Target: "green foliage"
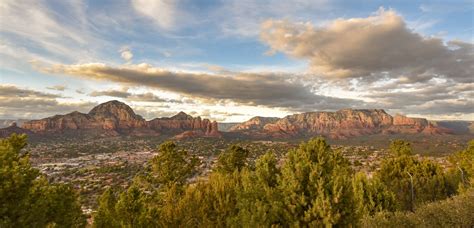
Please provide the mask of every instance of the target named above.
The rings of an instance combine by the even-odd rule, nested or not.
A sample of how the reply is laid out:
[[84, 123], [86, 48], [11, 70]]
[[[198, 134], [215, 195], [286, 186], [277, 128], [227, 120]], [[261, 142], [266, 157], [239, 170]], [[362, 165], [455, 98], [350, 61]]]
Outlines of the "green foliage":
[[401, 141], [397, 141], [391, 144], [398, 156], [392, 158], [388, 158], [383, 161], [380, 168], [375, 175], [386, 187], [396, 195], [397, 201], [397, 210], [413, 210], [415, 206], [425, 202], [439, 200], [447, 198], [450, 194], [450, 187], [443, 172], [441, 167], [437, 164], [428, 160], [420, 160], [407, 154], [412, 149], [407, 149], [409, 144]]
[[416, 209], [414, 213], [410, 212], [397, 212], [393, 213], [387, 212], [378, 213], [373, 217], [368, 217], [362, 220], [362, 226], [365, 227], [431, 227], [470, 227], [474, 226], [474, 188], [460, 195], [456, 196], [449, 199], [430, 203], [423, 205]]
[[[207, 177], [191, 183], [187, 181], [193, 174], [196, 161], [184, 151], [177, 151], [174, 143], [166, 143], [160, 146], [160, 154], [153, 159], [151, 172], [135, 178], [133, 184], [123, 192], [105, 191], [99, 201], [99, 208], [94, 221], [94, 227], [274, 227], [371, 226], [417, 226], [425, 223], [431, 226], [448, 226], [459, 224], [466, 224], [472, 204], [465, 204], [456, 198], [445, 203], [425, 205], [426, 203], [447, 198], [450, 194], [446, 176], [438, 165], [428, 160], [420, 160], [411, 155], [409, 144], [402, 141], [395, 141], [391, 146], [396, 156], [384, 160], [380, 168], [371, 179], [362, 173], [354, 174], [349, 163], [339, 151], [333, 151], [323, 138], [315, 138], [288, 152], [281, 166], [273, 153], [269, 152], [256, 159], [255, 166], [249, 167], [247, 160], [249, 151], [235, 145], [230, 147], [220, 155], [214, 171]], [[457, 213], [462, 219], [447, 216], [449, 206], [458, 206], [463, 209]], [[411, 199], [411, 175], [413, 179], [414, 202]], [[471, 200], [473, 193], [465, 193], [463, 200]], [[416, 208], [415, 214], [405, 212]], [[460, 154], [463, 160], [468, 155]], [[443, 220], [436, 220], [438, 215]]]
[[119, 218], [117, 213], [115, 209], [115, 206], [117, 202], [117, 198], [116, 195], [113, 190], [109, 188], [103, 193], [99, 199], [99, 203], [98, 201], [99, 206], [98, 210], [94, 217], [94, 227], [102, 228], [115, 227], [120, 227], [119, 224]]
[[354, 177], [352, 183], [357, 210], [359, 217], [361, 217], [369, 215], [373, 215], [378, 212], [387, 211], [394, 211], [396, 203], [395, 196], [393, 193], [388, 190], [386, 186], [381, 183], [377, 178], [368, 179], [364, 173], [357, 173]]
[[278, 179], [281, 171], [277, 168], [277, 160], [273, 153], [269, 152], [259, 158], [256, 163], [255, 171], [244, 169], [241, 174], [241, 187], [237, 194], [237, 205], [238, 213], [234, 220], [234, 224], [240, 224], [245, 227], [270, 227], [270, 226], [283, 223], [282, 218], [283, 203], [281, 199], [281, 193], [278, 188]]
[[468, 144], [467, 148], [452, 155], [449, 159], [451, 163], [455, 166], [451, 171], [452, 179], [456, 179], [461, 185], [461, 190], [474, 184], [474, 140], [471, 140]]
[[397, 156], [401, 156], [405, 155], [407, 156], [412, 155], [413, 152], [412, 151], [411, 144], [408, 142], [401, 140], [393, 140], [390, 145], [390, 149], [393, 154]]
[[316, 226], [347, 225], [356, 223], [354, 202], [351, 183], [352, 170], [350, 168], [349, 163], [339, 152], [331, 150], [329, 146], [323, 138], [315, 138], [306, 143], [301, 144], [298, 149], [290, 151], [287, 155], [285, 163], [282, 168], [282, 172], [280, 180], [280, 187], [285, 206], [284, 211], [284, 218], [290, 226]]
[[195, 168], [198, 163], [198, 159], [193, 156], [189, 156], [187, 151], [183, 150], [177, 150], [175, 144], [171, 142], [166, 142], [161, 144], [159, 148], [159, 154], [153, 158], [152, 163], [152, 178], [156, 184], [163, 185], [172, 184], [176, 183], [181, 185], [191, 176], [192, 176]]
[[51, 184], [35, 169], [31, 167], [28, 155], [21, 155], [21, 151], [26, 145], [26, 135], [18, 135], [14, 134], [7, 138], [0, 141], [0, 227], [23, 227], [27, 226], [36, 227], [52, 226], [63, 227], [81, 227], [85, 226], [85, 217], [82, 213], [78, 199], [72, 188], [66, 185], [58, 184]]
[[220, 154], [217, 164], [216, 169], [218, 172], [231, 173], [235, 171], [235, 170], [239, 171], [247, 165], [247, 158], [249, 154], [249, 151], [244, 149], [243, 148], [236, 145], [231, 145], [227, 150]]
[[234, 172], [236, 173], [228, 174], [218, 173], [212, 174], [207, 182], [200, 182], [193, 188], [189, 189], [187, 200], [183, 201], [181, 205], [182, 208], [187, 208], [188, 202], [192, 205], [196, 202], [191, 202], [198, 198], [201, 203], [198, 205], [194, 205], [193, 208], [202, 207], [198, 210], [200, 217], [196, 216], [193, 216], [194, 225], [203, 226], [210, 226], [223, 227], [231, 225], [231, 219], [237, 214], [237, 210], [236, 206], [237, 202], [237, 193], [239, 190], [239, 172]]

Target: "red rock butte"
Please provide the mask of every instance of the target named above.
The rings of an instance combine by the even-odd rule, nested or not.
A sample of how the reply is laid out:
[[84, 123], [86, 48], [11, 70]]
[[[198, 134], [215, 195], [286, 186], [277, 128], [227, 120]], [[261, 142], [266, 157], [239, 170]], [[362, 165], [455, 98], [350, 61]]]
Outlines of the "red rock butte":
[[283, 118], [253, 118], [243, 123], [234, 126], [229, 130], [232, 132], [238, 132], [249, 136], [262, 137], [287, 138], [302, 136], [310, 136], [323, 135], [332, 138], [343, 138], [375, 134], [412, 134], [416, 133], [429, 134], [446, 134], [450, 132], [449, 130], [444, 128], [435, 126], [425, 119], [419, 118], [411, 118], [400, 115], [391, 116], [381, 109], [344, 109], [334, 112], [309, 112], [298, 114], [290, 115]]
[[124, 103], [114, 100], [99, 105], [95, 107], [88, 113], [73, 112], [65, 115], [58, 115], [38, 120], [27, 121], [23, 124], [22, 128], [36, 133], [43, 134], [61, 132], [67, 130], [101, 130], [106, 131], [110, 134], [115, 135], [129, 134], [130, 135], [154, 135], [167, 134], [180, 135], [182, 134], [194, 137], [198, 136], [207, 137], [220, 137], [221, 135], [217, 126], [217, 122], [212, 122], [207, 119], [196, 118], [181, 112], [174, 116], [170, 117], [157, 118], [147, 121], [142, 117], [134, 113], [133, 109]]

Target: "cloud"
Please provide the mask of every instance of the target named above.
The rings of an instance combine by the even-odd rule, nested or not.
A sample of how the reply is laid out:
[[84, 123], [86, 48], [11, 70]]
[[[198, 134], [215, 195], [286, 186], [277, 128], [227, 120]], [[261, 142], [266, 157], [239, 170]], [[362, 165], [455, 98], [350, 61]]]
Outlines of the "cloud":
[[179, 8], [179, 0], [132, 0], [131, 2], [133, 7], [137, 12], [146, 17], [152, 20], [155, 24], [164, 29], [174, 29], [178, 25], [178, 21], [182, 18], [187, 18], [183, 17], [186, 13]]
[[121, 83], [125, 85], [132, 85], [145, 86], [182, 94], [190, 97], [210, 100], [210, 102], [216, 102], [220, 100], [227, 100], [248, 105], [260, 105], [270, 107], [281, 107], [299, 111], [302, 110], [308, 111], [318, 109], [334, 109], [357, 106], [361, 107], [365, 104], [358, 100], [338, 98], [318, 95], [313, 92], [311, 87], [303, 85], [295, 80], [291, 80], [288, 75], [245, 73], [240, 73], [229, 75], [222, 75], [204, 74], [181, 72], [173, 72], [165, 69], [155, 68], [147, 64], [131, 65], [118, 67], [114, 67], [99, 63], [91, 63], [89, 64], [67, 65], [55, 65], [51, 67], [41, 69], [47, 73], [64, 74], [89, 79], [111, 81]]
[[10, 59], [14, 59], [26, 62], [36, 58], [44, 61], [54, 62], [59, 60], [64, 61], [70, 61], [91, 59], [94, 53], [90, 50], [95, 50], [104, 43], [88, 30], [91, 26], [88, 25], [87, 17], [80, 12], [85, 6], [79, 1], [68, 1], [60, 2], [55, 6], [62, 9], [67, 13], [62, 13], [56, 12], [43, 1], [24, 1], [6, 0], [1, 2], [0, 11], [0, 31], [2, 34], [1, 44], [6, 46], [1, 48], [12, 50], [5, 53]]
[[52, 90], [63, 91], [67, 89], [67, 86], [61, 85], [54, 85], [56, 86], [47, 87], [45, 88]]
[[401, 16], [394, 11], [381, 9], [373, 15], [365, 18], [337, 19], [322, 27], [315, 27], [308, 23], [294, 23], [278, 20], [267, 20], [262, 25], [261, 40], [270, 46], [272, 52], [281, 52], [296, 58], [308, 60], [311, 72], [329, 79], [348, 78], [362, 78], [379, 77], [384, 74], [394, 78], [404, 75], [414, 81], [424, 81], [436, 77], [446, 77], [462, 82], [472, 82], [474, 73], [474, 59], [473, 44], [460, 41], [450, 41], [445, 44], [440, 38], [425, 37], [409, 29]]
[[128, 92], [128, 88], [125, 87], [120, 90], [110, 90], [98, 91], [94, 91], [89, 94], [89, 96], [95, 97], [102, 96], [107, 96], [112, 97], [123, 98], [129, 101], [144, 102], [165, 102], [182, 103], [182, 101], [173, 99], [167, 99], [161, 98], [150, 92], [142, 93], [132, 93]]
[[364, 97], [374, 99], [382, 107], [396, 111], [409, 114], [432, 115], [450, 115], [473, 114], [474, 87], [474, 83], [459, 83], [444, 80], [440, 81], [436, 80], [431, 80], [427, 82], [411, 84], [401, 86], [394, 83], [378, 87], [370, 87], [366, 88], [370, 93]]
[[127, 48], [126, 49], [122, 49], [121, 51], [121, 55], [122, 59], [123, 59], [128, 62], [130, 62], [132, 59], [133, 58], [133, 54], [131, 50]]
[[37, 118], [41, 118], [53, 115], [75, 111], [88, 111], [97, 103], [85, 102], [59, 102], [56, 98], [62, 98], [62, 96], [18, 87], [11, 85], [0, 85], [0, 118], [6, 118], [4, 119], [13, 118], [13, 119], [20, 118], [30, 119]]
[[89, 96], [95, 97], [102, 96], [116, 97], [121, 98], [126, 98], [130, 96], [131, 94], [126, 91], [114, 90], [107, 90], [103, 91], [94, 91], [90, 93], [89, 92]]
[[59, 95], [41, 92], [39, 91], [31, 90], [27, 89], [19, 88], [13, 85], [0, 85], [0, 97], [5, 98], [13, 97], [20, 98], [41, 99], [49, 99], [60, 98], [61, 96]]

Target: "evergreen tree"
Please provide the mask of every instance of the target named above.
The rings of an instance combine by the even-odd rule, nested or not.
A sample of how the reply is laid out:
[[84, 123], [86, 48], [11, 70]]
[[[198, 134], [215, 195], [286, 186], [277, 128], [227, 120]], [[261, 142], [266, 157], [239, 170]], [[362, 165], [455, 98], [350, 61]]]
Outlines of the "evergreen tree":
[[409, 156], [412, 155], [413, 152], [410, 143], [402, 140], [395, 140], [391, 142], [390, 147], [391, 152], [396, 156], [400, 156], [405, 155]]
[[239, 171], [247, 165], [247, 160], [249, 153], [249, 151], [240, 147], [236, 145], [231, 145], [230, 147], [226, 149], [227, 150], [222, 153], [221, 153], [218, 159], [216, 170], [219, 172], [228, 173], [232, 173], [236, 170]]
[[452, 185], [456, 185], [460, 184], [461, 190], [465, 190], [468, 187], [474, 185], [474, 140], [471, 140], [468, 144], [467, 148], [463, 150], [457, 152], [448, 158], [449, 160], [454, 166], [450, 172], [451, 176]]
[[352, 182], [354, 194], [357, 210], [359, 217], [365, 217], [363, 216], [373, 215], [378, 212], [387, 211], [395, 211], [395, 195], [391, 192], [376, 178], [368, 179], [364, 173], [357, 173], [354, 177]]
[[268, 227], [282, 223], [281, 219], [282, 217], [283, 202], [281, 199], [281, 194], [278, 188], [278, 179], [280, 171], [277, 167], [277, 160], [273, 153], [269, 152], [257, 159], [255, 170], [244, 169], [241, 173], [241, 189], [237, 193], [237, 202], [238, 214], [233, 224], [240, 224], [245, 227]]
[[115, 210], [115, 206], [117, 202], [117, 197], [113, 190], [109, 188], [103, 193], [99, 199], [98, 208], [97, 212], [94, 217], [94, 227], [103, 228], [109, 228], [120, 227], [119, 222], [120, 217]]
[[94, 226], [99, 227], [140, 227], [173, 226], [180, 224], [178, 214], [175, 214], [176, 206], [183, 196], [186, 180], [193, 175], [198, 161], [194, 156], [190, 156], [187, 151], [177, 149], [175, 144], [171, 142], [165, 142], [159, 146], [159, 154], [152, 159], [150, 172], [143, 175], [137, 175], [129, 188], [121, 193], [116, 197], [111, 190], [107, 190], [101, 197], [98, 210], [95, 215]]
[[152, 179], [156, 184], [161, 185], [171, 184], [176, 183], [180, 185], [184, 184], [185, 181], [194, 174], [195, 167], [197, 166], [199, 160], [195, 157], [189, 155], [187, 151], [183, 150], [178, 150], [173, 142], [166, 142], [161, 144], [159, 148], [158, 155], [152, 159]]
[[21, 151], [26, 145], [26, 135], [19, 135], [13, 134], [8, 138], [0, 140], [0, 223], [0, 227], [43, 227], [47, 226], [68, 227], [84, 227], [86, 222], [85, 217], [82, 213], [78, 199], [72, 188], [66, 185], [60, 184], [50, 184], [43, 175], [40, 174], [38, 170], [31, 167], [28, 154], [22, 154]]
[[414, 210], [415, 206], [423, 202], [439, 200], [448, 197], [450, 193], [450, 188], [442, 169], [438, 164], [428, 160], [419, 160], [411, 155], [411, 148], [409, 144], [402, 141], [396, 141], [390, 146], [396, 156], [392, 158], [388, 158], [382, 161], [380, 169], [377, 171], [376, 176], [386, 187], [396, 195], [397, 201], [397, 210]]
[[290, 151], [287, 155], [286, 160], [282, 168], [282, 173], [279, 186], [281, 189], [285, 207], [284, 214], [285, 223], [290, 226], [326, 226], [337, 225], [346, 226], [357, 223], [351, 181], [352, 171], [347, 160], [337, 151], [333, 151], [323, 138], [315, 138], [306, 143], [302, 143], [298, 149]]

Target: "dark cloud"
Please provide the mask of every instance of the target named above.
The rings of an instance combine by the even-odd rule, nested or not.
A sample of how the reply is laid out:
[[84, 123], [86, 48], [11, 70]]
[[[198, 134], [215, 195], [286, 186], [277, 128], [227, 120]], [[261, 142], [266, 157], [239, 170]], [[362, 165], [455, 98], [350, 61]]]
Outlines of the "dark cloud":
[[252, 105], [260, 105], [270, 107], [281, 107], [301, 111], [335, 109], [351, 107], [360, 107], [365, 104], [358, 100], [329, 97], [315, 94], [311, 91], [311, 87], [289, 80], [289, 75], [267, 74], [256, 74], [244, 73], [229, 75], [218, 75], [175, 72], [151, 67], [152, 66], [144, 64], [136, 65], [131, 65], [123, 67], [113, 67], [102, 64], [83, 64], [81, 65], [56, 65], [50, 68], [43, 68], [45, 72], [71, 75], [89, 79], [114, 81], [127, 85], [135, 85], [151, 87], [182, 94], [193, 97], [210, 100], [216, 102], [220, 100], [230, 100], [241, 104]]
[[58, 102], [56, 98], [63, 98], [59, 95], [51, 94], [9, 85], [0, 85], [0, 118], [13, 118], [11, 119], [22, 118], [31, 119], [38, 118], [42, 118], [58, 114], [63, 114], [75, 111], [82, 111], [84, 112], [90, 110], [97, 103], [85, 102], [76, 102], [72, 103], [64, 102]]
[[102, 96], [106, 96], [122, 98], [126, 98], [130, 96], [131, 94], [126, 91], [114, 90], [108, 90], [104, 91], [94, 91], [90, 93], [89, 92], [89, 96], [95, 97]]
[[144, 93], [130, 93], [126, 87], [125, 89], [119, 90], [92, 91], [89, 95], [90, 96], [94, 97], [103, 96], [107, 96], [112, 97], [123, 98], [129, 101], [148, 102], [166, 102], [183, 103], [179, 100], [171, 99], [167, 99], [161, 98], [150, 92]]
[[15, 86], [11, 85], [0, 85], [0, 97], [5, 97], [30, 98], [38, 98], [45, 99], [60, 98], [61, 96], [59, 95], [47, 93], [26, 89], [19, 88]]
[[423, 83], [412, 85], [408, 87], [404, 87], [400, 92], [400, 88], [392, 87], [392, 85], [384, 86], [383, 90], [375, 87], [370, 91], [374, 91], [366, 97], [372, 98], [378, 102], [380, 106], [389, 109], [393, 109], [412, 114], [429, 114], [433, 115], [452, 114], [472, 114], [474, 110], [472, 101], [474, 100], [474, 83], [461, 84], [453, 82], [433, 82], [429, 83]]

